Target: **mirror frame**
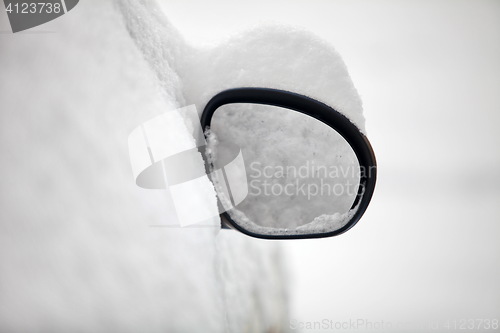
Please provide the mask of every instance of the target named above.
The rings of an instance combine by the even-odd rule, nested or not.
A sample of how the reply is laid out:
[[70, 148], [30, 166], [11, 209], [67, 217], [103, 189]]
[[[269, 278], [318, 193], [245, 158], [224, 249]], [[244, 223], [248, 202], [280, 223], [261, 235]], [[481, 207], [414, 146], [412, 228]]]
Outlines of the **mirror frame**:
[[221, 222], [230, 228], [235, 229], [249, 236], [264, 239], [297, 239], [331, 237], [342, 234], [352, 228], [360, 219], [368, 207], [375, 188], [377, 169], [375, 156], [370, 143], [366, 136], [345, 116], [329, 106], [312, 98], [292, 92], [282, 90], [267, 88], [244, 87], [226, 90], [217, 94], [206, 104], [200, 120], [202, 128], [206, 134], [211, 124], [212, 117], [218, 108], [227, 104], [244, 103], [270, 105], [280, 107], [299, 112], [319, 120], [339, 133], [348, 143], [355, 152], [361, 171], [363, 167], [366, 172], [360, 172], [360, 180], [357, 195], [351, 209], [359, 205], [354, 215], [342, 228], [330, 232], [322, 233], [287, 235], [270, 235], [260, 234], [247, 230], [236, 223], [227, 212], [221, 213]]

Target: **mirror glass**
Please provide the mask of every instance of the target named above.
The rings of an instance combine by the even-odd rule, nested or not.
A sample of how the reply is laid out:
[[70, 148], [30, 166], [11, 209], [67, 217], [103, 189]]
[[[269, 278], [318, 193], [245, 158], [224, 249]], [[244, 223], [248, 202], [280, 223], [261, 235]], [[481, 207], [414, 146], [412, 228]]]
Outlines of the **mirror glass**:
[[[211, 176], [223, 207], [235, 223], [250, 232], [268, 235], [291, 235], [324, 233], [340, 229], [349, 221], [356, 209], [352, 207], [358, 192], [360, 169], [355, 153], [343, 137], [332, 128], [317, 119], [296, 111], [275, 106], [244, 103], [223, 105], [214, 112], [208, 137], [207, 156], [213, 165]], [[230, 163], [235, 160], [234, 156], [242, 157], [238, 163]]]

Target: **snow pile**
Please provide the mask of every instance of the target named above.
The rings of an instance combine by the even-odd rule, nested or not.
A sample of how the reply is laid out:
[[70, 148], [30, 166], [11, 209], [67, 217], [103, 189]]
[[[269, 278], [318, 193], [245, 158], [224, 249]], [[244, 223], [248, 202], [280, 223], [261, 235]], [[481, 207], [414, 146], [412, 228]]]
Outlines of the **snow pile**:
[[208, 49], [192, 48], [183, 59], [179, 71], [183, 78], [184, 86], [189, 88], [185, 95], [187, 103], [202, 106], [214, 95], [223, 90], [236, 87], [266, 87], [296, 92], [321, 101], [345, 115], [364, 132], [364, 120], [361, 101], [340, 55], [328, 44], [309, 32], [292, 27], [273, 25], [260, 27], [254, 30], [243, 32], [227, 39], [218, 46]]
[[[108, 1], [83, 1], [69, 13], [42, 28], [56, 33], [0, 34], [1, 55], [0, 100], [0, 170], [4, 176], [0, 181], [0, 332], [48, 331], [53, 332], [202, 332], [245, 331], [262, 332], [285, 326], [285, 289], [276, 244], [260, 242], [234, 232], [219, 236], [216, 228], [166, 228], [174, 217], [172, 204], [165, 191], [138, 188], [134, 182], [128, 152], [128, 136], [135, 127], [158, 115], [185, 105], [182, 86], [167, 57], [168, 35], [159, 34], [146, 52], [139, 48], [131, 35], [138, 36], [138, 32], [127, 29], [122, 13], [116, 5]], [[154, 23], [149, 17], [154, 11], [151, 3], [133, 1], [128, 14], [144, 24], [162, 29], [160, 23]]]
[[324, 233], [339, 229], [344, 226], [352, 217], [356, 213], [358, 205], [356, 207], [344, 213], [337, 213], [329, 215], [327, 214], [323, 214], [315, 218], [313, 221], [301, 226], [297, 227], [296, 230], [298, 233], [302, 232], [306, 233], [310, 233], [311, 231]]
[[[174, 79], [180, 78], [183, 89], [182, 101], [189, 105], [194, 104], [200, 113], [210, 98], [220, 91], [236, 87], [263, 87], [287, 90], [302, 94], [326, 103], [345, 115], [364, 133], [364, 122], [361, 101], [353, 85], [343, 61], [332, 47], [308, 32], [293, 27], [275, 26], [265, 26], [230, 37], [218, 46], [211, 48], [199, 48], [185, 42], [157, 12], [150, 13], [142, 6], [132, 1], [123, 3], [121, 7], [130, 33], [152, 67], [159, 71], [158, 77], [167, 90], [171, 86], [163, 73], [175, 69]], [[231, 105], [228, 112], [218, 111], [213, 121], [213, 133], [217, 135], [222, 146], [235, 144], [242, 149], [248, 178], [249, 163], [257, 161], [266, 166], [306, 163], [312, 161], [324, 166], [336, 166], [342, 170], [357, 168], [357, 162], [351, 149], [341, 137], [324, 124], [309, 117], [277, 108]], [[320, 200], [301, 200], [300, 196], [272, 196], [250, 196], [238, 208], [246, 217], [259, 225], [290, 229], [303, 225], [322, 215], [345, 214], [353, 203], [359, 177], [352, 176], [345, 179], [351, 190], [349, 195], [339, 194], [333, 201], [331, 195], [323, 195]], [[224, 147], [218, 147], [219, 155], [224, 154]], [[164, 65], [165, 59], [171, 63], [171, 67]], [[216, 169], [224, 167], [224, 163], [219, 163]], [[231, 202], [226, 202], [226, 208], [232, 207]], [[145, 17], [149, 17], [153, 23], [149, 24]], [[219, 185], [219, 193], [224, 189]], [[286, 178], [277, 181], [286, 182]]]
[[[349, 211], [355, 199], [359, 182], [359, 166], [353, 150], [342, 137], [328, 126], [313, 118], [294, 111], [276, 107], [246, 104], [234, 104], [220, 107], [212, 119], [211, 135], [218, 139], [209, 141], [216, 168], [221, 168], [234, 146], [241, 148], [244, 158], [244, 168], [241, 172], [246, 172], [248, 195], [243, 202], [227, 212], [232, 218], [249, 231], [277, 235], [334, 231], [345, 225], [349, 219], [340, 217], [352, 216], [353, 211]], [[214, 177], [215, 184], [225, 183], [224, 177]], [[226, 208], [233, 207], [227, 198], [222, 198]], [[323, 224], [312, 223], [321, 215]], [[330, 216], [331, 223], [327, 225], [325, 216]]]
[[153, 2], [132, 0], [113, 3], [109, 1], [83, 1], [70, 13], [43, 26], [56, 34], [0, 34], [2, 48], [0, 90], [0, 151], [2, 155], [0, 189], [0, 327], [2, 331], [163, 332], [241, 332], [279, 331], [286, 329], [286, 281], [277, 244], [249, 238], [236, 232], [220, 232], [215, 228], [169, 228], [175, 218], [172, 200], [165, 191], [139, 188], [134, 184], [128, 153], [128, 135], [139, 125], [167, 111], [195, 103], [200, 112], [210, 97], [223, 89], [238, 86], [264, 86], [296, 91], [321, 100], [349, 116], [357, 125], [363, 128], [361, 105], [343, 64], [331, 48], [307, 33], [287, 28], [264, 28], [237, 36], [212, 50], [198, 50], [186, 44]]
[[[226, 89], [238, 87], [263, 87], [287, 90], [311, 97], [331, 106], [348, 117], [360, 130], [364, 133], [364, 120], [361, 101], [353, 85], [343, 61], [333, 48], [308, 32], [293, 27], [275, 26], [266, 26], [239, 34], [226, 40], [218, 46], [205, 49], [192, 48], [178, 65], [186, 90], [186, 102], [202, 109], [213, 95]], [[318, 154], [334, 154], [318, 163], [325, 165], [337, 165], [341, 168], [358, 163], [351, 158], [352, 152], [340, 138], [323, 125], [292, 113], [273, 110], [269, 112], [268, 108], [231, 105], [223, 108], [230, 108], [230, 112], [217, 111], [213, 121], [221, 125], [213, 130], [223, 144], [233, 142], [243, 149], [247, 172], [251, 161], [259, 160], [264, 165], [281, 165], [292, 162], [289, 156], [302, 156], [294, 163], [318, 160]], [[323, 214], [346, 213], [353, 201], [352, 196], [338, 197], [329, 211], [323, 209], [326, 203], [332, 203], [332, 199], [325, 196], [323, 201], [311, 200], [309, 204], [318, 204], [322, 209], [311, 209], [310, 205], [303, 209], [297, 204], [293, 210], [288, 202], [275, 205], [269, 203], [269, 197], [259, 199], [255, 196], [245, 200], [238, 215], [248, 215], [250, 207], [255, 216], [246, 216], [257, 225], [292, 228], [306, 223]], [[276, 198], [272, 200], [290, 200], [291, 198]], [[278, 209], [284, 205], [288, 207], [287, 211]], [[319, 138], [329, 137], [323, 144]], [[233, 209], [229, 214], [237, 214]], [[337, 156], [344, 156], [342, 161]]]

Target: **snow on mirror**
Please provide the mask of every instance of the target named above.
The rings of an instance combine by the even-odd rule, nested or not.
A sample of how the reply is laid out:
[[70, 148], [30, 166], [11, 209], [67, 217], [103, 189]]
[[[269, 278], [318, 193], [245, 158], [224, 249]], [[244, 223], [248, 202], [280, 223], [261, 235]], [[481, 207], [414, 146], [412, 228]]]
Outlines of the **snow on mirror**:
[[240, 231], [250, 236], [269, 239], [287, 239], [328, 237], [340, 234], [348, 230], [358, 222], [369, 205], [376, 184], [376, 161], [370, 143], [363, 132], [344, 115], [329, 106], [311, 98], [292, 92], [274, 89], [273, 88], [234, 88], [218, 93], [207, 103], [201, 116], [201, 125], [205, 132], [207, 143], [205, 154], [209, 174], [217, 194], [223, 225]]
[[[235, 169], [221, 173], [213, 173], [212, 180], [219, 186], [218, 192], [224, 208], [235, 223], [251, 233], [270, 235], [324, 234], [343, 228], [353, 215], [355, 208], [351, 209], [356, 198], [359, 185], [360, 169], [357, 158], [351, 147], [339, 133], [324, 123], [308, 115], [292, 110], [275, 106], [246, 103], [225, 104], [217, 109], [212, 118], [208, 145], [214, 169], [224, 170], [224, 166], [240, 151], [244, 162]], [[233, 197], [234, 192], [247, 194], [242, 201], [236, 202]], [[220, 191], [221, 185], [230, 182], [229, 191]], [[230, 181], [235, 178], [229, 175], [239, 175], [239, 182]]]

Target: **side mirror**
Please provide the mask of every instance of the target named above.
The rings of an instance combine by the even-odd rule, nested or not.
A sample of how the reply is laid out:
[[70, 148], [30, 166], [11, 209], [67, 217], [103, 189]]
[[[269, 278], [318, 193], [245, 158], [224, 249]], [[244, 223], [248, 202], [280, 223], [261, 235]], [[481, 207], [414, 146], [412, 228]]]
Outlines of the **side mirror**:
[[228, 227], [236, 229], [250, 236], [268, 239], [291, 239], [329, 237], [341, 234], [354, 226], [366, 211], [374, 191], [376, 180], [376, 162], [373, 150], [366, 136], [346, 117], [332, 108], [316, 100], [291, 92], [265, 88], [239, 88], [224, 91], [214, 96], [207, 104], [201, 117], [201, 123], [208, 143], [206, 153], [207, 164], [211, 171], [220, 170], [236, 152], [240, 152], [244, 162], [229, 172], [210, 172], [223, 212], [221, 216], [223, 223]]

